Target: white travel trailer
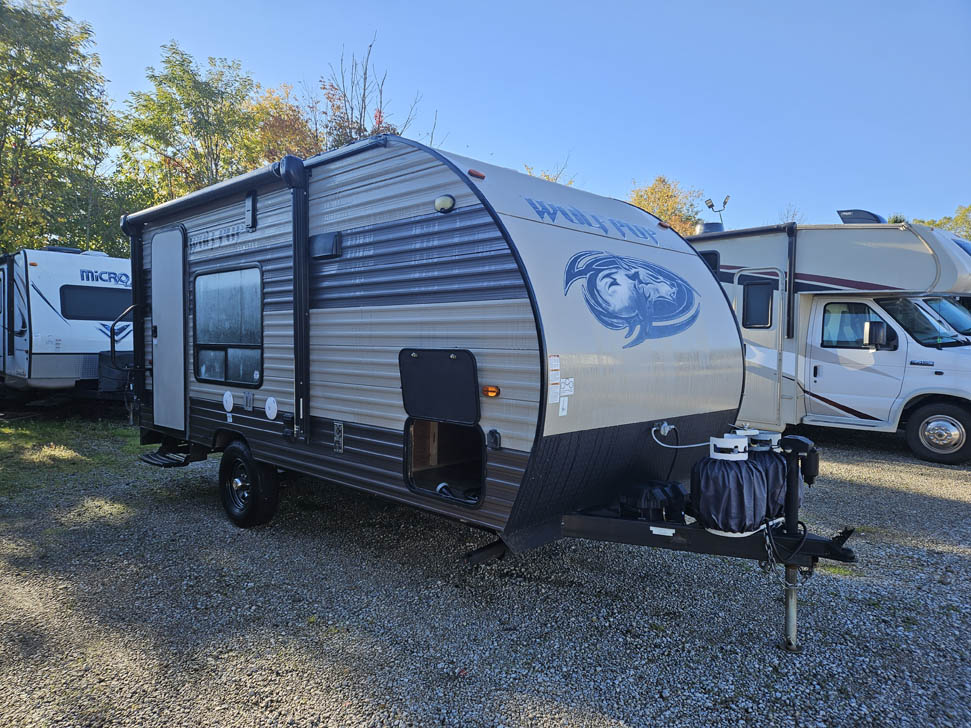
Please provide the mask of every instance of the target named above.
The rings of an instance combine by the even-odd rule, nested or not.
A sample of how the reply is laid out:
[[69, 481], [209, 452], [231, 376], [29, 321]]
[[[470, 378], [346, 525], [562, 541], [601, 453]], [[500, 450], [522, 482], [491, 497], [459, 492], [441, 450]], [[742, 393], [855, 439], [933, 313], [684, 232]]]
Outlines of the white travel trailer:
[[[110, 349], [110, 331], [113, 323], [132, 304], [130, 260], [108, 257], [105, 253], [50, 246], [44, 249], [28, 249], [0, 257], [0, 320], [4, 329], [0, 348], [0, 383], [13, 390], [63, 390], [72, 388], [97, 392], [99, 373], [99, 353]], [[132, 351], [131, 323], [119, 322], [115, 327], [116, 348], [119, 352]]]
[[[741, 336], [725, 294], [703, 259], [665, 223], [633, 206], [389, 136], [378, 136], [304, 161], [290, 155], [272, 165], [122, 219], [132, 244], [135, 314], [135, 407], [144, 443], [160, 443], [159, 451], [142, 457], [149, 464], [176, 468], [221, 451], [219, 487], [228, 516], [241, 527], [267, 522], [277, 508], [279, 470], [301, 472], [460, 520], [496, 533], [502, 539], [471, 556], [475, 561], [573, 536], [767, 560], [766, 539], [760, 534], [725, 539], [686, 521], [671, 480], [682, 479], [709, 450], [708, 436], [722, 434], [736, 421], [744, 374]], [[795, 520], [778, 536], [787, 564], [810, 566], [820, 557], [852, 561], [845, 533], [833, 540], [800, 533]]]
[[688, 238], [697, 251], [719, 259], [719, 276], [735, 308], [746, 344], [745, 394], [738, 421], [755, 427], [779, 430], [796, 423], [889, 432], [905, 428], [909, 445], [917, 456], [935, 462], [958, 463], [971, 459], [971, 314], [959, 301], [971, 293], [971, 243], [948, 231], [911, 224], [784, 225], [709, 233]]

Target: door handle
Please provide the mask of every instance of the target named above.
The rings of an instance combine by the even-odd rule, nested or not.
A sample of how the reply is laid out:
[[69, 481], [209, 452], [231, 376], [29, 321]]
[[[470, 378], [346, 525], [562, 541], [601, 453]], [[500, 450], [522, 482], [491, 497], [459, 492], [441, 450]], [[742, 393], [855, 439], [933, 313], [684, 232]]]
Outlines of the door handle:
[[152, 334], [152, 338], [157, 338], [158, 336], [158, 329], [157, 325], [153, 325], [151, 331]]
[[813, 378], [817, 378], [819, 374], [819, 365], [814, 365], [813, 368], [813, 375], [812, 373]]

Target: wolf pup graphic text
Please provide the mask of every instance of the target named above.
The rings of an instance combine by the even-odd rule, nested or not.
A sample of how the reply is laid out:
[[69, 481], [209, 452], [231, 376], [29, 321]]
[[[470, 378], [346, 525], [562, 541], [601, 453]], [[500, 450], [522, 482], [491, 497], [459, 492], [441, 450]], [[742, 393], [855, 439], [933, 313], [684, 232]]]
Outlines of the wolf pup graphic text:
[[604, 251], [583, 251], [572, 256], [566, 265], [564, 281], [564, 295], [568, 294], [574, 283], [579, 282], [587, 306], [596, 319], [609, 330], [626, 330], [625, 338], [631, 339], [622, 348], [630, 348], [650, 339], [666, 337], [685, 331], [697, 320], [700, 310], [700, 296], [683, 278], [663, 267], [640, 259], [612, 254]]

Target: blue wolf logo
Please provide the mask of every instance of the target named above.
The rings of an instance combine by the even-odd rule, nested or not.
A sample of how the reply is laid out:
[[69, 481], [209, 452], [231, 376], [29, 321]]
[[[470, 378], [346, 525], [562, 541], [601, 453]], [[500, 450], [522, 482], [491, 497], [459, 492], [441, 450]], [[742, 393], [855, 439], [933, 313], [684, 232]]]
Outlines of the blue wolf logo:
[[578, 280], [588, 308], [597, 320], [608, 329], [617, 330], [628, 329], [624, 337], [630, 339], [623, 348], [631, 348], [647, 340], [675, 335], [686, 330], [694, 324], [700, 312], [700, 296], [683, 278], [663, 267], [640, 259], [612, 254], [604, 251], [583, 251], [572, 256], [565, 269], [564, 296]]

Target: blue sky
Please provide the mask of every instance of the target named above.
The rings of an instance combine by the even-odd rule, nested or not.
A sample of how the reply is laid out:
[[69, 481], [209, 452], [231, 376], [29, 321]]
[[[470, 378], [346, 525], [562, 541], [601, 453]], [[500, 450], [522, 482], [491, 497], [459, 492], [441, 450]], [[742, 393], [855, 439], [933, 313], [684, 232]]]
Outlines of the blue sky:
[[131, 3], [102, 0], [68, 0], [67, 14], [92, 24], [112, 96], [122, 101], [132, 89], [145, 88], [144, 69], [159, 62], [160, 46], [173, 38], [201, 61], [210, 56], [236, 58], [262, 85], [317, 83], [344, 49], [359, 53], [377, 32], [374, 63], [387, 71], [391, 118], [404, 116], [416, 91], [422, 94], [418, 118], [408, 135], [421, 139], [438, 111], [437, 137], [446, 149], [507, 167], [552, 168], [566, 160], [579, 188], [624, 199], [633, 184], [664, 174], [717, 199], [732, 195], [724, 220], [729, 228], [776, 223], [788, 202], [798, 206], [809, 223], [837, 222], [836, 208], [855, 207], [922, 218], [939, 217], [971, 202], [971, 4], [968, 0], [827, 2], [542, 2], [433, 3], [212, 0]]

